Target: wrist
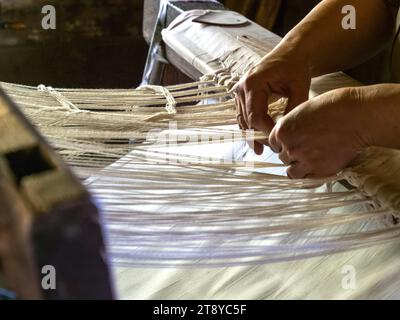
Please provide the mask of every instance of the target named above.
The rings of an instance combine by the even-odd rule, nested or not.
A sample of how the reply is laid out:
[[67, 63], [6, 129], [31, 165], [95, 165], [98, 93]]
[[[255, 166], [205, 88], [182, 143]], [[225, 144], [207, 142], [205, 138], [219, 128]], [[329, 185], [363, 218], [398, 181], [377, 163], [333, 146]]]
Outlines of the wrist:
[[378, 146], [390, 148], [400, 148], [400, 144], [398, 137], [400, 134], [400, 128], [399, 124], [400, 114], [400, 85], [394, 84], [382, 84], [376, 85], [352, 88], [352, 94], [355, 99], [358, 106], [358, 130], [366, 146]]
[[354, 140], [354, 147], [358, 153], [359, 152], [370, 146], [374, 145], [375, 141], [375, 128], [373, 128], [373, 121], [371, 121], [372, 115], [370, 99], [366, 96], [364, 87], [348, 87], [335, 90], [336, 98], [342, 107], [340, 110], [341, 114], [342, 124], [338, 123], [338, 129], [347, 122], [349, 136], [348, 138]]
[[270, 53], [273, 55], [277, 55], [285, 57], [289, 61], [294, 62], [303, 66], [307, 68], [310, 75], [314, 77], [316, 76], [314, 63], [312, 58], [313, 43], [308, 40], [306, 36], [307, 32], [305, 29], [305, 26], [300, 27], [296, 27], [286, 35], [275, 49]]

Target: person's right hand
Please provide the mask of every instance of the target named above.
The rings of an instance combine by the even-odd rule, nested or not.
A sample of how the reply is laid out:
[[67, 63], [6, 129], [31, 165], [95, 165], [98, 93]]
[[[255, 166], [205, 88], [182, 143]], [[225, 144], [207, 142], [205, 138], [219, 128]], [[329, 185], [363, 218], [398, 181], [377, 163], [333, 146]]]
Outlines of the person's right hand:
[[[263, 132], [269, 135], [274, 126], [274, 121], [267, 115], [269, 101], [273, 95], [277, 95], [288, 98], [288, 106], [286, 113], [307, 100], [311, 81], [311, 78], [307, 61], [290, 54], [280, 54], [279, 50], [275, 50], [266, 56], [241, 79], [234, 89], [235, 93], [238, 124], [242, 130], [252, 129]], [[260, 155], [263, 151], [263, 144], [267, 145], [269, 141], [255, 141], [254, 146], [255, 152]]]

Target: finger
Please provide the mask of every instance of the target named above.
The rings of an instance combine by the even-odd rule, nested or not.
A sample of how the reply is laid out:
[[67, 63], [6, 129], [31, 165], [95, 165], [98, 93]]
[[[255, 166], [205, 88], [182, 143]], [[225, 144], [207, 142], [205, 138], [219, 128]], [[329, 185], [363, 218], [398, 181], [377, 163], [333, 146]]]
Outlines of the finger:
[[296, 107], [308, 100], [309, 93], [309, 89], [305, 86], [304, 85], [300, 85], [292, 88], [289, 93], [289, 96], [287, 108], [285, 112], [286, 115], [288, 113]]
[[[248, 139], [250, 140], [247, 140], [247, 143], [252, 150], [258, 155], [261, 155], [263, 152], [264, 148], [263, 143], [258, 140], [251, 139], [252, 140]], [[240, 120], [241, 126], [242, 126], [242, 130], [244, 130], [248, 131], [247, 125], [243, 119], [241, 115], [237, 116]], [[252, 137], [254, 137], [254, 134], [251, 134]], [[248, 134], [247, 132], [246, 135]]]
[[238, 114], [237, 117], [237, 121], [239, 126], [241, 130], [246, 130], [247, 128], [246, 129], [246, 124], [241, 114]]
[[[237, 114], [237, 118], [239, 125], [242, 130], [249, 130], [249, 128], [245, 120], [244, 115], [244, 111], [242, 100], [239, 95], [235, 92], [235, 98]], [[250, 147], [257, 155], [261, 155], [263, 152], [263, 146], [262, 142], [256, 141], [254, 139], [247, 141], [247, 142]]]
[[238, 95], [238, 93], [236, 92], [233, 93], [234, 97], [235, 106], [237, 117], [241, 114], [240, 101]]
[[250, 128], [248, 125], [247, 116], [247, 115], [245, 111], [245, 100], [244, 93], [239, 93], [241, 94], [237, 94], [238, 104], [239, 109], [238, 111], [241, 116], [242, 120], [243, 130], [246, 130]]
[[239, 98], [237, 94], [236, 93], [234, 94], [235, 100], [235, 104], [236, 108], [237, 116], [236, 116], [238, 124], [241, 130], [246, 130], [247, 128], [247, 126], [243, 118], [242, 110], [241, 105], [240, 99]]
[[[245, 123], [246, 121], [246, 115], [244, 110], [245, 96], [245, 90], [243, 87], [243, 80], [237, 83], [232, 89], [232, 90], [234, 94], [236, 104], [236, 108], [237, 114], [240, 114], [242, 119], [242, 124], [244, 120]], [[247, 123], [243, 125], [243, 130], [245, 130], [245, 128], [248, 128]]]
[[277, 133], [279, 129], [281, 121], [278, 121], [277, 125], [273, 128], [269, 136], [268, 141], [270, 147], [273, 152], [277, 153], [281, 153], [283, 147], [281, 143], [277, 138]]
[[244, 112], [247, 117], [246, 121], [248, 125], [248, 127], [268, 134], [270, 133], [275, 124], [268, 114], [268, 98], [269, 94], [265, 91], [259, 90], [252, 90], [247, 92], [246, 91], [245, 104], [245, 108]]
[[[253, 84], [252, 87], [248, 88], [245, 87], [244, 94], [245, 92], [244, 101], [241, 99], [242, 114], [248, 128], [263, 132], [268, 135], [274, 125], [273, 121], [268, 115], [268, 90], [254, 90]], [[263, 153], [264, 148], [264, 144], [267, 144], [267, 141], [263, 140], [253, 141], [253, 146], [251, 146], [255, 152], [255, 153], [259, 155]], [[246, 81], [244, 81], [242, 85], [246, 86]], [[249, 110], [253, 110], [250, 113]]]
[[[259, 131], [260, 131], [268, 135], [272, 129], [273, 125], [272, 119], [270, 119], [268, 115], [262, 115], [256, 116], [252, 114], [250, 119], [249, 117], [247, 123], [252, 129]], [[265, 139], [261, 139], [263, 140], [256, 140], [254, 143], [254, 149], [256, 153], [256, 154], [261, 155], [264, 149], [264, 145], [268, 145], [268, 141]]]
[[260, 139], [256, 140], [257, 142], [263, 145], [268, 146], [269, 146], [268, 138], [264, 139]]
[[291, 165], [294, 161], [294, 159], [291, 159], [286, 150], [282, 150], [279, 154], [279, 159], [286, 165]]
[[264, 146], [269, 146], [268, 142], [268, 138], [264, 139], [258, 139], [254, 141], [256, 142], [260, 145], [263, 146], [263, 150], [264, 148]]
[[264, 145], [261, 143], [257, 141], [254, 141], [254, 151], [257, 155], [261, 155], [263, 153], [264, 149]]
[[[238, 118], [239, 118], [241, 126], [242, 126], [242, 130], [249, 130], [250, 128], [247, 121], [246, 114], [244, 106], [243, 99], [241, 99], [242, 95], [236, 94], [237, 100], [237, 106], [239, 114]], [[248, 141], [248, 144], [253, 151], [258, 155], [262, 155], [264, 148], [262, 143], [253, 139]]]
[[287, 170], [287, 174], [289, 178], [294, 179], [302, 179], [312, 174], [311, 169], [309, 166], [305, 165], [304, 162], [302, 162], [296, 161], [291, 164]]
[[263, 153], [264, 147], [263, 143], [259, 140], [255, 140], [254, 130], [252, 129], [248, 129], [246, 132], [247, 142], [250, 147], [257, 155], [261, 155]]

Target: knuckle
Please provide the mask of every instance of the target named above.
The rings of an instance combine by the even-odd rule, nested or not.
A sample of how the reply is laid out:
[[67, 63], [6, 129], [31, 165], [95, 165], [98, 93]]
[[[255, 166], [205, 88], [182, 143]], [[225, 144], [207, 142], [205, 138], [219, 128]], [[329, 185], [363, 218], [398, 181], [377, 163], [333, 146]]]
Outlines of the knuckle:
[[296, 149], [292, 148], [294, 147], [289, 146], [285, 146], [285, 150], [286, 154], [289, 159], [296, 159], [298, 155], [296, 153]]
[[302, 160], [302, 155], [300, 150], [299, 152], [299, 149], [294, 147], [290, 145], [284, 145], [285, 151], [286, 153], [288, 158], [294, 161]]
[[242, 117], [240, 115], [238, 118], [238, 122], [241, 129], [244, 130], [247, 128], [247, 127]]
[[252, 126], [252, 128], [257, 126], [260, 122], [260, 117], [256, 114], [252, 112], [250, 112], [248, 116], [248, 123], [251, 128]]
[[276, 136], [277, 139], [283, 142], [288, 138], [288, 131], [287, 124], [285, 121], [279, 120], [277, 125]]
[[362, 100], [362, 96], [360, 91], [358, 87], [348, 87], [350, 88], [338, 89], [340, 90], [339, 93], [344, 100], [351, 101], [360, 101]]
[[239, 98], [243, 95], [243, 91], [244, 92], [242, 83], [239, 82], [233, 89], [233, 91], [237, 96], [237, 98]]
[[258, 78], [256, 74], [255, 73], [251, 73], [244, 78], [243, 82], [243, 86], [246, 88], [251, 88], [255, 86], [258, 82], [257, 78]]
[[297, 148], [291, 150], [291, 154], [295, 156], [297, 160], [304, 164], [304, 165], [308, 167], [312, 167], [314, 163], [312, 159], [309, 155], [309, 152], [303, 148]]
[[281, 152], [278, 156], [279, 158], [284, 164], [288, 165], [291, 161], [291, 157], [286, 153]]
[[292, 166], [291, 166], [285, 171], [287, 172], [287, 176], [291, 179], [298, 179], [298, 174], [296, 172], [295, 168]]

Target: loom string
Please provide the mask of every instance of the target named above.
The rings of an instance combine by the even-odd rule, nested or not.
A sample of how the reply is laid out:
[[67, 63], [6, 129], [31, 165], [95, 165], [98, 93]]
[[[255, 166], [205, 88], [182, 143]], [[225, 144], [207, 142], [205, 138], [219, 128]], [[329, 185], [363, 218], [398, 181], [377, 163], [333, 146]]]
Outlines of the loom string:
[[[46, 135], [69, 164], [84, 178], [93, 176], [84, 182], [102, 204], [110, 241], [109, 246], [114, 262], [119, 265], [168, 267], [172, 265], [193, 266], [219, 266], [255, 264], [290, 260], [354, 249], [395, 239], [399, 234], [398, 229], [379, 225], [381, 218], [392, 213], [391, 209], [378, 205], [373, 209], [365, 210], [376, 202], [356, 190], [333, 192], [332, 186], [345, 176], [341, 175], [325, 179], [293, 181], [278, 175], [249, 172], [254, 168], [274, 168], [276, 164], [262, 163], [239, 161], [226, 161], [161, 151], [151, 143], [143, 143], [149, 128], [168, 129], [165, 121], [176, 120], [179, 125], [178, 136], [183, 137], [191, 131], [211, 137], [227, 134], [234, 136], [228, 142], [244, 142], [249, 138], [234, 129], [221, 129], [214, 126], [235, 123], [235, 109], [230, 90], [235, 81], [230, 82], [229, 71], [225, 69], [215, 76], [194, 83], [169, 87], [165, 90], [140, 88], [136, 90], [43, 89], [47, 96], [32, 87], [1, 83], [7, 92], [21, 105], [23, 110]], [[334, 210], [356, 206], [364, 209], [337, 214]], [[281, 100], [270, 110], [278, 114], [285, 102]], [[371, 231], [365, 228], [366, 222], [377, 224]], [[174, 106], [176, 113], [170, 108], [160, 108], [162, 104]], [[65, 110], [54, 105], [54, 100], [58, 101]], [[210, 104], [209, 98], [220, 100]], [[255, 137], [263, 136], [256, 132]]]

